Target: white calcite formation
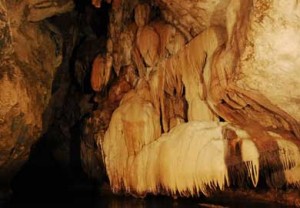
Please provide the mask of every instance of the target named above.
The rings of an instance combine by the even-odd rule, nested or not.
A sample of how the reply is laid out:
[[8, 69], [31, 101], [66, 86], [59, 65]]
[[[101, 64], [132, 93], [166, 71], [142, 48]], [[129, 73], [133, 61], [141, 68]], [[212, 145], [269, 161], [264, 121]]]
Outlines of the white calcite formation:
[[[272, 138], [278, 146], [275, 153], [265, 156], [266, 152], [260, 152], [255, 142], [246, 132], [226, 123], [193, 121], [178, 125], [169, 132], [157, 137], [159, 131], [150, 118], [155, 117], [155, 113], [145, 109], [137, 120], [133, 114], [130, 125], [133, 128], [128, 128], [126, 116], [132, 112], [141, 113], [136, 106], [138, 102], [133, 99], [133, 103], [122, 106], [114, 113], [108, 130], [102, 143], [104, 159], [111, 187], [114, 192], [124, 191], [139, 196], [144, 196], [148, 193], [167, 193], [171, 195], [192, 196], [203, 194], [208, 195], [217, 190], [222, 190], [234, 182], [229, 179], [245, 173], [245, 180], [251, 182], [255, 188], [259, 179], [259, 170], [265, 168], [266, 164], [274, 163], [274, 157], [278, 155], [277, 164], [284, 166], [280, 169], [274, 164], [274, 168], [267, 177], [268, 182], [275, 186], [283, 182], [282, 173], [285, 177], [287, 184], [299, 186], [300, 150], [295, 144], [275, 134]], [[241, 166], [234, 172], [230, 171], [230, 167]], [[139, 138], [133, 138], [132, 132], [138, 132]], [[147, 130], [145, 123], [148, 119], [149, 123]], [[264, 161], [260, 163], [262, 157], [260, 154], [264, 155]]]
[[[188, 195], [207, 194], [234, 184], [251, 184], [255, 187], [259, 180], [266, 180], [267, 186], [279, 188], [286, 184], [299, 188], [300, 140], [299, 78], [300, 26], [300, 4], [296, 1], [242, 0], [210, 1], [198, 0], [194, 1], [160, 0], [148, 4], [123, 0], [113, 2], [110, 25], [110, 48], [113, 58], [112, 65], [117, 74], [128, 67], [135, 69], [137, 73], [136, 81], [132, 85], [134, 90], [127, 93], [113, 114], [105, 135], [97, 137], [112, 189], [116, 192], [123, 191], [140, 196], [150, 193], [167, 193], [173, 195]], [[153, 18], [155, 9], [160, 9], [160, 15]], [[120, 11], [122, 5], [128, 9]], [[226, 122], [219, 122], [220, 118]]]

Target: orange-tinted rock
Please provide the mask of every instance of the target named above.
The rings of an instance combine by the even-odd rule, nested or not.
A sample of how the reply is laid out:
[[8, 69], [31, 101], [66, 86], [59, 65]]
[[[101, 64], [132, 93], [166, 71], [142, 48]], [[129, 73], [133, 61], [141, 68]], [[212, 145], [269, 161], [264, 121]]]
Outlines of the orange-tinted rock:
[[[4, 187], [27, 160], [32, 146], [47, 128], [47, 122], [43, 120], [43, 115], [49, 103], [54, 75], [62, 60], [62, 52], [60, 46], [62, 45], [60, 33], [54, 27], [49, 25], [42, 21], [40, 22], [31, 23], [24, 19], [24, 13], [29, 11], [25, 1], [0, 1], [0, 40], [1, 44], [0, 55], [0, 65], [1, 70], [0, 75], [0, 188]], [[46, 16], [54, 14], [51, 6], [50, 11]], [[63, 1], [58, 4], [65, 3], [68, 1]]]
[[33, 22], [41, 21], [42, 20], [50, 17], [56, 15], [71, 11], [74, 7], [75, 6], [73, 1], [71, 0], [48, 0], [42, 1], [28, 0], [27, 3], [28, 3], [27, 7], [28, 11], [26, 11], [27, 15], [27, 20]]
[[147, 4], [138, 4], [135, 8], [135, 14], [134, 19], [135, 17], [135, 22], [137, 25], [137, 26], [141, 27], [146, 25], [147, 24], [148, 24], [150, 17], [150, 6]]
[[[132, 51], [134, 48], [137, 28], [136, 24], [130, 24], [130, 25], [117, 35], [117, 39], [110, 39], [113, 41], [113, 66], [116, 73], [118, 76], [120, 71], [123, 66], [131, 65], [132, 63]], [[111, 44], [109, 42], [108, 46], [110, 50], [111, 48]]]
[[153, 28], [149, 26], [145, 26], [141, 28], [140, 27], [138, 31], [136, 40], [137, 46], [145, 62], [148, 66], [153, 66], [158, 62], [159, 58], [159, 53], [160, 41], [159, 36]]
[[92, 4], [97, 8], [100, 8], [101, 6], [101, 4], [102, 0], [92, 0]]
[[[159, 0], [152, 2], [150, 11], [139, 1], [115, 1], [111, 16], [108, 48], [114, 59], [114, 68], [119, 78], [111, 88], [108, 97], [109, 102], [103, 102], [107, 109], [99, 117], [104, 118], [106, 128], [110, 124], [105, 137], [102, 129], [101, 134], [98, 138], [98, 145], [101, 146], [112, 188], [116, 192], [123, 190], [130, 193], [142, 196], [149, 192], [154, 193], [161, 191], [158, 187], [171, 194], [191, 195], [200, 193], [209, 194], [207, 187], [213, 184], [221, 189], [233, 182], [251, 183], [256, 187], [259, 177], [263, 175], [268, 186], [279, 188], [285, 185], [299, 186], [300, 180], [299, 127], [299, 78], [298, 68], [299, 39], [297, 35], [299, 27], [299, 4], [295, 2], [258, 0], [254, 1], [246, 0], [242, 2], [233, 0], [223, 1], [188, 0], [184, 1], [172, 0]], [[126, 83], [121, 73], [126, 67], [137, 68], [138, 75], [126, 78]], [[241, 168], [240, 176], [230, 176], [232, 169], [236, 165]], [[162, 129], [166, 134], [158, 139], [155, 136], [158, 128]], [[216, 122], [220, 117], [231, 124]], [[116, 107], [120, 101], [120, 106], [113, 110], [108, 103]], [[104, 116], [113, 112], [113, 117]], [[198, 165], [207, 160], [205, 165]], [[207, 140], [207, 146], [202, 143]]]
[[110, 88], [109, 94], [108, 98], [109, 102], [114, 103], [119, 103], [123, 97], [131, 88], [130, 84], [124, 79], [120, 79], [117, 83]]
[[98, 55], [94, 60], [91, 75], [91, 85], [93, 90], [97, 92], [101, 91], [107, 84], [110, 78], [112, 62], [112, 57], [109, 56], [105, 57], [101, 56], [103, 55]]
[[196, 0], [198, 1], [190, 0], [181, 1], [179, 0], [158, 0], [157, 3], [161, 10], [163, 16], [165, 20], [179, 29], [185, 36], [189, 40], [202, 32], [206, 29], [212, 26], [225, 26], [225, 19], [227, 7], [230, 1], [226, 0], [209, 1], [203, 0]]

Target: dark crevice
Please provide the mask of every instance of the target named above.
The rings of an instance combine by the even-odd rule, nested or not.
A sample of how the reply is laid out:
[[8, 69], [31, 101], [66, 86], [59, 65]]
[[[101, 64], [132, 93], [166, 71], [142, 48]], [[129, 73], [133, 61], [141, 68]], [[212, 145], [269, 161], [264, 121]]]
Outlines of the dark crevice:
[[94, 93], [90, 86], [90, 78], [93, 59], [99, 54], [105, 54], [106, 48], [107, 31], [110, 6], [103, 2], [101, 9], [96, 9], [87, 0], [79, 1], [76, 2], [76, 10], [69, 13], [53, 17], [47, 21], [57, 27], [63, 38], [63, 61], [60, 67], [56, 72], [52, 87], [52, 95], [50, 103], [44, 115], [44, 134], [32, 148], [28, 162], [23, 167], [12, 182], [13, 196], [11, 201], [12, 207], [16, 206], [21, 203], [44, 202], [61, 202], [68, 201], [80, 192], [81, 197], [86, 197], [89, 201], [97, 192], [97, 188], [99, 184], [87, 176], [82, 169], [80, 149], [82, 129], [83, 122], [95, 107], [95, 103], [93, 100]]

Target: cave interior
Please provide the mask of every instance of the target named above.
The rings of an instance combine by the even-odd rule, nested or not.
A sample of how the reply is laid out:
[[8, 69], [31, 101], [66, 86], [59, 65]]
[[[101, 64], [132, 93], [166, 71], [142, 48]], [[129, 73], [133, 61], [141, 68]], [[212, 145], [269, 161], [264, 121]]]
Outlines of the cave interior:
[[183, 0], [0, 0], [0, 207], [41, 207], [64, 205], [94, 207], [279, 207], [283, 206], [300, 207], [300, 90], [300, 58], [300, 5], [299, 1], [239, 0]]

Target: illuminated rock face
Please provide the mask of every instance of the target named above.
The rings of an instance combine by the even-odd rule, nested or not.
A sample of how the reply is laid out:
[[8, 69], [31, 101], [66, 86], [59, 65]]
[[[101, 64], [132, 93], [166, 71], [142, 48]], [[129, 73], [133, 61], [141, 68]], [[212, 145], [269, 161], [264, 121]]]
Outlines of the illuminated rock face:
[[[111, 5], [108, 37], [106, 51], [96, 57], [92, 65], [90, 81], [98, 107], [87, 121], [81, 144], [81, 155], [83, 167], [92, 178], [97, 178], [97, 170], [101, 168], [102, 157], [113, 191], [118, 193], [123, 191], [139, 196], [149, 193], [162, 193], [187, 196], [210, 193], [214, 190], [235, 184], [251, 184], [255, 187], [259, 180], [265, 180], [268, 186], [279, 188], [287, 184], [299, 187], [300, 177], [300, 142], [299, 84], [299, 26], [300, 6], [298, 1], [243, 0], [184, 0], [158, 0], [154, 1], [136, 0], [106, 0]], [[0, 0], [1, 38], [0, 107], [0, 178], [6, 178], [26, 160], [31, 146], [41, 134], [44, 128], [42, 116], [49, 102], [51, 86], [54, 73], [61, 61], [61, 38], [56, 29], [39, 20], [70, 10], [74, 1], [64, 0], [37, 1], [33, 0], [16, 1]], [[97, 8], [101, 7], [104, 1], [97, 0], [90, 2]]]
[[[267, 132], [270, 136], [268, 143], [272, 143], [276, 145], [276, 149], [260, 150], [255, 140], [245, 131], [232, 126], [226, 123], [193, 121], [178, 125], [169, 132], [165, 134], [153, 141], [147, 142], [144, 141], [146, 135], [149, 135], [148, 140], [154, 137], [155, 129], [151, 126], [146, 130], [140, 128], [140, 121], [132, 122], [130, 126], [136, 126], [135, 131], [142, 131], [148, 134], [139, 134], [142, 136], [138, 140], [140, 146], [135, 145], [132, 136], [126, 136], [128, 131], [133, 131], [133, 129], [126, 128], [124, 119], [120, 116], [119, 108], [114, 114], [109, 128], [102, 144], [104, 152], [104, 161], [106, 165], [111, 187], [114, 192], [119, 192], [124, 191], [139, 196], [144, 196], [148, 193], [167, 193], [173, 196], [179, 195], [182, 196], [209, 195], [216, 190], [222, 190], [226, 187], [232, 184], [251, 184], [255, 188], [258, 182], [260, 170], [268, 172], [264, 175], [269, 186], [280, 187], [285, 184], [299, 186], [299, 177], [300, 155], [299, 148], [292, 142], [286, 140], [278, 135]], [[135, 151], [132, 150], [133, 146]]]
[[[55, 71], [60, 64], [62, 59], [62, 46], [61, 37], [58, 31], [50, 25], [44, 22], [31, 23], [28, 21], [37, 21], [61, 12], [72, 9], [73, 5], [72, 1], [43, 1], [43, 5], [36, 1], [10, 1], [0, 0], [0, 40], [1, 44], [0, 53], [1, 66], [0, 75], [0, 188], [6, 185], [15, 173], [28, 158], [31, 146], [36, 142], [45, 128], [42, 117], [50, 99], [52, 83]], [[40, 10], [46, 11], [46, 7], [52, 11], [40, 15]]]
[[211, 104], [218, 114], [230, 121], [238, 123], [241, 125], [256, 123], [264, 128], [276, 130], [280, 129], [290, 131], [299, 138], [299, 119], [298, 114], [297, 93], [291, 95], [292, 87], [296, 89], [299, 83], [296, 77], [298, 77], [297, 64], [298, 62], [296, 56], [298, 49], [298, 38], [291, 38], [298, 32], [297, 21], [299, 11], [297, 2], [293, 1], [283, 6], [283, 1], [274, 2], [266, 1], [254, 1], [250, 4], [241, 5], [240, 11], [235, 15], [230, 12], [232, 18], [228, 19], [227, 26], [228, 39], [224, 49], [219, 50], [215, 56], [214, 65], [211, 71], [212, 73], [209, 93], [208, 94]]
[[[122, 118], [117, 121], [115, 116], [119, 116], [119, 111], [116, 111], [104, 140], [103, 144], [105, 156], [105, 162], [113, 191], [118, 192], [123, 190], [134, 194], [143, 196], [148, 193], [155, 193], [166, 192], [172, 195], [179, 194], [183, 196], [189, 196], [201, 194], [209, 194], [211, 190], [218, 189], [223, 189], [229, 182], [229, 174], [227, 169], [226, 156], [229, 157], [232, 140], [240, 144], [241, 151], [248, 151], [245, 155], [241, 155], [241, 162], [249, 162], [248, 173], [254, 184], [257, 185], [259, 164], [258, 160], [259, 154], [253, 142], [246, 138], [231, 138], [228, 133], [230, 127], [225, 124], [214, 122], [205, 122], [193, 121], [179, 125], [166, 134], [164, 134], [159, 138], [149, 142], [143, 142], [143, 138], [147, 137], [147, 133], [149, 139], [155, 132], [155, 128], [149, 128], [146, 134], [142, 134], [138, 140], [142, 145], [133, 152], [129, 149], [130, 147], [126, 141], [132, 138], [126, 137], [126, 132], [130, 130], [123, 126], [118, 128], [117, 123], [124, 122]], [[125, 132], [123, 137], [119, 136], [112, 137], [110, 132], [116, 132], [116, 127], [122, 132]], [[130, 124], [136, 127], [141, 122], [137, 121]], [[120, 158], [116, 164], [115, 158]], [[124, 145], [113, 145], [116, 143]]]
[[186, 35], [189, 39], [196, 36], [203, 31], [210, 27], [215, 26], [220, 26], [224, 27], [226, 23], [226, 13], [230, 0], [212, 0], [214, 1], [199, 0], [195, 1], [191, 0], [182, 1], [176, 0], [157, 0], [156, 2], [161, 10], [163, 18], [170, 23], [179, 29], [182, 33]]
[[[98, 136], [99, 150], [102, 154], [112, 188], [116, 192], [124, 191], [141, 197], [148, 193], [164, 193], [186, 195], [209, 194], [212, 190], [221, 189], [232, 184], [245, 184], [251, 181], [254, 187], [262, 179], [271, 187], [281, 187], [285, 184], [299, 186], [300, 142], [298, 93], [297, 89], [300, 84], [298, 56], [300, 45], [298, 40], [300, 5], [297, 1], [278, 1], [256, 0], [237, 1], [233, 0], [223, 1], [192, 1], [158, 0], [148, 5], [160, 9], [160, 20], [149, 18], [145, 4], [140, 5], [137, 0], [130, 4], [126, 0], [113, 2], [112, 19], [110, 25], [110, 43], [112, 44], [113, 68], [117, 73], [128, 65], [136, 69], [139, 79], [146, 80], [149, 94], [145, 102], [130, 101], [126, 96], [114, 113], [104, 136]], [[138, 111], [141, 119], [145, 116], [146, 120], [132, 120], [129, 125], [124, 117], [133, 119]], [[127, 10], [120, 13], [119, 7], [126, 6]], [[135, 21], [128, 18], [135, 12]], [[220, 117], [230, 124], [217, 121]], [[146, 40], [152, 40], [154, 44], [149, 44]], [[141, 10], [145, 10], [145, 15], [141, 15]], [[160, 137], [159, 126], [163, 131]], [[146, 103], [150, 109], [145, 109]]]

